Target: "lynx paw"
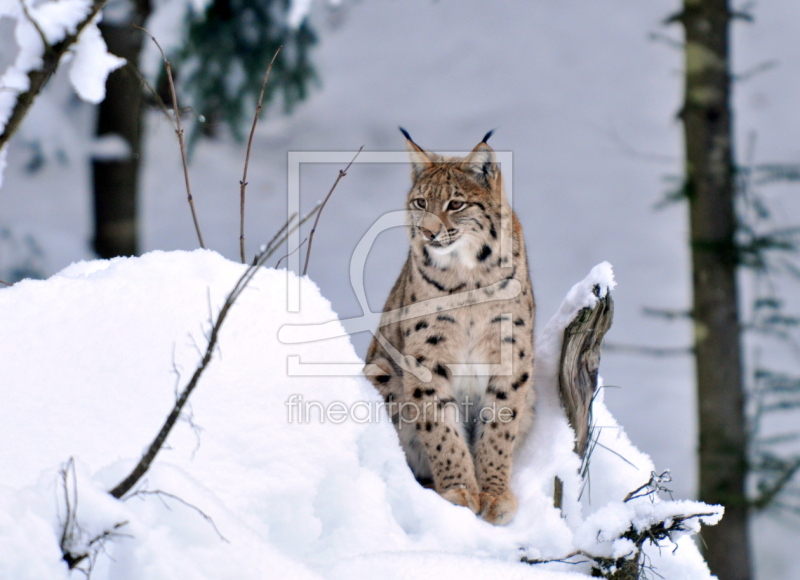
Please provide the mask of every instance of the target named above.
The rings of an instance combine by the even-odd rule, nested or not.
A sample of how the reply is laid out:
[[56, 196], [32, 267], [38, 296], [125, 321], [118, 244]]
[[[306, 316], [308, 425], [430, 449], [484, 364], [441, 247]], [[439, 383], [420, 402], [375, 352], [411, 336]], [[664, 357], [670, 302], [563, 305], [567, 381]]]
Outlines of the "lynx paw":
[[480, 493], [481, 506], [480, 513], [485, 520], [490, 523], [496, 525], [504, 525], [510, 522], [513, 518], [517, 510], [518, 503], [516, 497], [509, 489], [497, 496], [486, 493]]
[[479, 495], [470, 491], [464, 487], [457, 487], [449, 489], [441, 494], [442, 497], [454, 504], [460, 506], [467, 507], [475, 513], [479, 513], [481, 508], [481, 501]]

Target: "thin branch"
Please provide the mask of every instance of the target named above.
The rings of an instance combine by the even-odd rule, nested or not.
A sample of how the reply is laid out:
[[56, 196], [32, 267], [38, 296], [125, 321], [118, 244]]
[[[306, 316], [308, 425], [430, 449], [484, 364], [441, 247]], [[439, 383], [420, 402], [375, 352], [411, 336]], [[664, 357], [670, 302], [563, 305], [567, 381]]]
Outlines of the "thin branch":
[[[77, 491], [74, 492], [76, 496], [74, 502], [70, 499], [68, 478], [71, 470], [74, 477], [74, 459], [70, 458], [60, 471], [62, 485], [66, 512], [60, 542], [60, 547], [65, 560], [69, 552], [68, 545], [71, 541], [74, 527], [74, 513], [77, 506], [73, 507], [73, 503], [77, 504]], [[73, 484], [73, 489], [76, 489]]]
[[[105, 530], [87, 542], [86, 546], [87, 552], [75, 555], [69, 552], [63, 553], [62, 558], [68, 565], [70, 570], [77, 570], [83, 573], [87, 578], [91, 578], [91, 573], [96, 562], [97, 557], [100, 552], [105, 552], [105, 544], [113, 539], [117, 537], [124, 537], [133, 538], [131, 535], [118, 532], [119, 529], [129, 524], [127, 520], [114, 524], [110, 530]], [[86, 563], [85, 568], [77, 566], [85, 561]]]
[[[86, 538], [86, 532], [80, 528], [77, 516], [78, 503], [77, 480], [74, 459], [70, 458], [59, 471], [64, 498], [66, 514], [62, 526], [60, 545], [63, 560], [68, 566], [70, 570], [76, 569], [89, 577], [98, 553], [103, 550], [104, 544], [115, 537], [124, 535], [116, 531], [129, 523], [127, 521], [119, 522], [90, 539]], [[85, 562], [84, 567], [78, 566]], [[74, 552], [76, 548], [81, 551]]]
[[[533, 565], [552, 563], [562, 563], [574, 565], [584, 563], [587, 561], [593, 561], [594, 557], [582, 551], [578, 550], [559, 558], [543, 559], [533, 559], [526, 557], [521, 557], [520, 562]], [[588, 559], [585, 561], [569, 561], [570, 558], [573, 558], [577, 556], [582, 556]]]
[[185, 145], [184, 140], [184, 132], [181, 126], [180, 113], [170, 63], [163, 49], [154, 36], [144, 28], [134, 24], [133, 26], [148, 35], [153, 41], [162, 55], [169, 83], [173, 105], [173, 112], [175, 117], [176, 127], [176, 133], [178, 138], [180, 149], [188, 201], [199, 242], [201, 248], [205, 249], [205, 246], [193, 201], [188, 170], [188, 165]]
[[632, 354], [636, 354], [661, 357], [666, 357], [690, 355], [694, 353], [694, 347], [655, 347], [635, 345], [628, 345], [616, 343], [605, 343], [604, 347], [607, 352], [627, 352]]
[[126, 500], [132, 497], [140, 497], [152, 495], [159, 497], [167, 509], [170, 509], [166, 502], [162, 499], [165, 497], [172, 499], [193, 510], [197, 513], [210, 524], [220, 539], [227, 543], [231, 542], [220, 532], [213, 519], [202, 510], [194, 505], [173, 494], [159, 490], [138, 490], [126, 498]]
[[93, 0], [86, 18], [75, 27], [75, 31], [56, 44], [51, 46], [46, 45], [42, 58], [42, 64], [40, 68], [28, 72], [29, 86], [28, 90], [20, 94], [16, 101], [12, 112], [5, 126], [0, 134], [0, 150], [2, 150], [18, 129], [36, 98], [57, 69], [61, 58], [77, 40], [82, 31], [90, 24], [105, 4], [106, 0]]
[[[288, 219], [284, 224], [276, 233], [270, 241], [264, 246], [263, 246], [259, 252], [263, 252], [264, 248], [272, 246], [278, 238], [279, 236], [283, 235], [284, 232], [298, 215], [295, 211]], [[260, 254], [261, 253], [257, 253], [254, 257], [252, 265], [255, 265], [258, 261]]]
[[364, 146], [362, 145], [348, 165], [342, 170], [340, 170], [336, 180], [327, 195], [322, 202], [314, 224], [308, 237], [308, 245], [306, 258], [303, 273], [303, 277], [307, 273], [314, 235], [322, 212], [322, 210], [334, 191], [340, 181], [347, 173], [347, 172], [363, 149]]
[[752, 505], [758, 509], [762, 509], [771, 505], [775, 499], [793, 478], [796, 473], [800, 470], [800, 458], [794, 458], [792, 463], [784, 466], [782, 472], [771, 485], [765, 483], [761, 487], [759, 497], [752, 501]]
[[599, 442], [599, 439], [595, 444], [615, 455], [633, 468], [638, 469], [636, 465], [629, 460], [620, 453], [613, 449]]
[[51, 49], [50, 43], [47, 39], [45, 34], [39, 24], [31, 15], [25, 0], [19, 0], [24, 14], [27, 20], [34, 26], [38, 33], [43, 44], [44, 49], [47, 50]]
[[181, 415], [182, 411], [204, 372], [210, 363], [218, 341], [221, 328], [231, 308], [257, 272], [289, 236], [307, 220], [320, 210], [320, 204], [306, 216], [292, 225], [289, 221], [281, 229], [284, 233], [269, 244], [258, 254], [252, 265], [248, 267], [235, 284], [222, 306], [212, 327], [205, 352], [189, 382], [179, 396], [165, 422], [157, 435], [132, 471], [108, 493], [119, 500], [143, 477], [163, 446], [171, 430]]
[[776, 60], [768, 60], [752, 67], [740, 73], [732, 75], [732, 80], [739, 82], [747, 81], [758, 75], [776, 68], [780, 63]]
[[0, 279], [0, 284], [10, 287], [12, 286], [12, 284]]
[[154, 101], [159, 110], [168, 118], [171, 123], [175, 126], [173, 117], [169, 112], [167, 105], [166, 105], [156, 89], [151, 85], [138, 68], [132, 62], [127, 62], [124, 66], [128, 71], [132, 73], [147, 90], [150, 96]]
[[660, 42], [673, 49], [679, 50], [683, 50], [684, 46], [682, 41], [673, 38], [668, 35], [658, 32], [651, 32], [648, 36], [648, 40], [656, 42]]
[[309, 238], [305, 238], [298, 246], [295, 250], [292, 251], [287, 254], [286, 254], [279, 259], [275, 266], [276, 270], [280, 265], [282, 261], [295, 253], [301, 249], [308, 239]]
[[663, 309], [644, 306], [641, 312], [645, 315], [663, 318], [672, 321], [672, 320], [687, 319], [691, 320], [693, 317], [691, 310]]
[[627, 502], [633, 499], [650, 496], [651, 498], [659, 492], [666, 493], [671, 495], [673, 491], [663, 485], [672, 481], [670, 470], [664, 470], [661, 474], [657, 474], [652, 470], [650, 480], [638, 488], [628, 493], [622, 502]]
[[240, 252], [241, 262], [244, 264], [246, 260], [245, 255], [245, 237], [244, 232], [245, 224], [245, 192], [247, 184], [247, 174], [252, 143], [258, 121], [259, 115], [262, 109], [262, 102], [269, 77], [274, 63], [282, 48], [282, 45], [277, 48], [267, 69], [262, 85], [247, 145], [242, 181], [240, 181]]

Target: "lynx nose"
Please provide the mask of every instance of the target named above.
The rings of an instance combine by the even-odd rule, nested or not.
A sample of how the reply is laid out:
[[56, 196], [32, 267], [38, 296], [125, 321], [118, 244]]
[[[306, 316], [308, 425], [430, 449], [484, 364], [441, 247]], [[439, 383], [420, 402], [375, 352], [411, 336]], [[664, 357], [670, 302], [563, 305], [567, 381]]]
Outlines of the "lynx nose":
[[436, 241], [437, 237], [441, 234], [441, 230], [434, 232], [429, 229], [424, 227], [420, 227], [421, 232], [425, 240], [428, 242]]

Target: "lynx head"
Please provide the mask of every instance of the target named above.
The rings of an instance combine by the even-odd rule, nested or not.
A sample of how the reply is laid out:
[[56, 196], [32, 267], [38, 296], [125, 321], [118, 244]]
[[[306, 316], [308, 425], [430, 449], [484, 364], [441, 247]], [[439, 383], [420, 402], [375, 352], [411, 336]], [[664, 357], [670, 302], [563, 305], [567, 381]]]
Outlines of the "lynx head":
[[474, 265], [483, 247], [496, 241], [500, 225], [500, 214], [504, 199], [502, 178], [494, 151], [486, 142], [493, 132], [489, 132], [465, 158], [441, 156], [424, 150], [416, 144], [402, 127], [412, 166], [412, 186], [407, 198], [407, 205], [412, 249], [441, 266], [449, 265], [453, 258], [465, 265]]

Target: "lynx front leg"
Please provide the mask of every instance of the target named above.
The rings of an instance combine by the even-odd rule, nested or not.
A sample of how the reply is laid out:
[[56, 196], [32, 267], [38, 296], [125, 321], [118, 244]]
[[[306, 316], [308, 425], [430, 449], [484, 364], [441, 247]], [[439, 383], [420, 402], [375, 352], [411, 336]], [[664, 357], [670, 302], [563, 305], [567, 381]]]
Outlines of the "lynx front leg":
[[476, 432], [475, 457], [477, 479], [481, 492], [481, 515], [492, 524], [503, 525], [509, 522], [516, 513], [517, 499], [509, 487], [514, 446], [521, 419], [521, 413], [526, 412], [526, 402], [527, 392], [530, 387], [530, 376], [527, 371], [518, 376], [498, 376], [492, 377], [482, 402]]
[[432, 473], [435, 490], [443, 497], [454, 504], [467, 507], [476, 513], [480, 513], [480, 499], [473, 461], [468, 445], [458, 425], [459, 410], [452, 394], [449, 372], [443, 365], [434, 362], [432, 382], [424, 383], [408, 372], [404, 375], [404, 388], [405, 402], [401, 415], [400, 429], [414, 429], [417, 437], [427, 455]]

